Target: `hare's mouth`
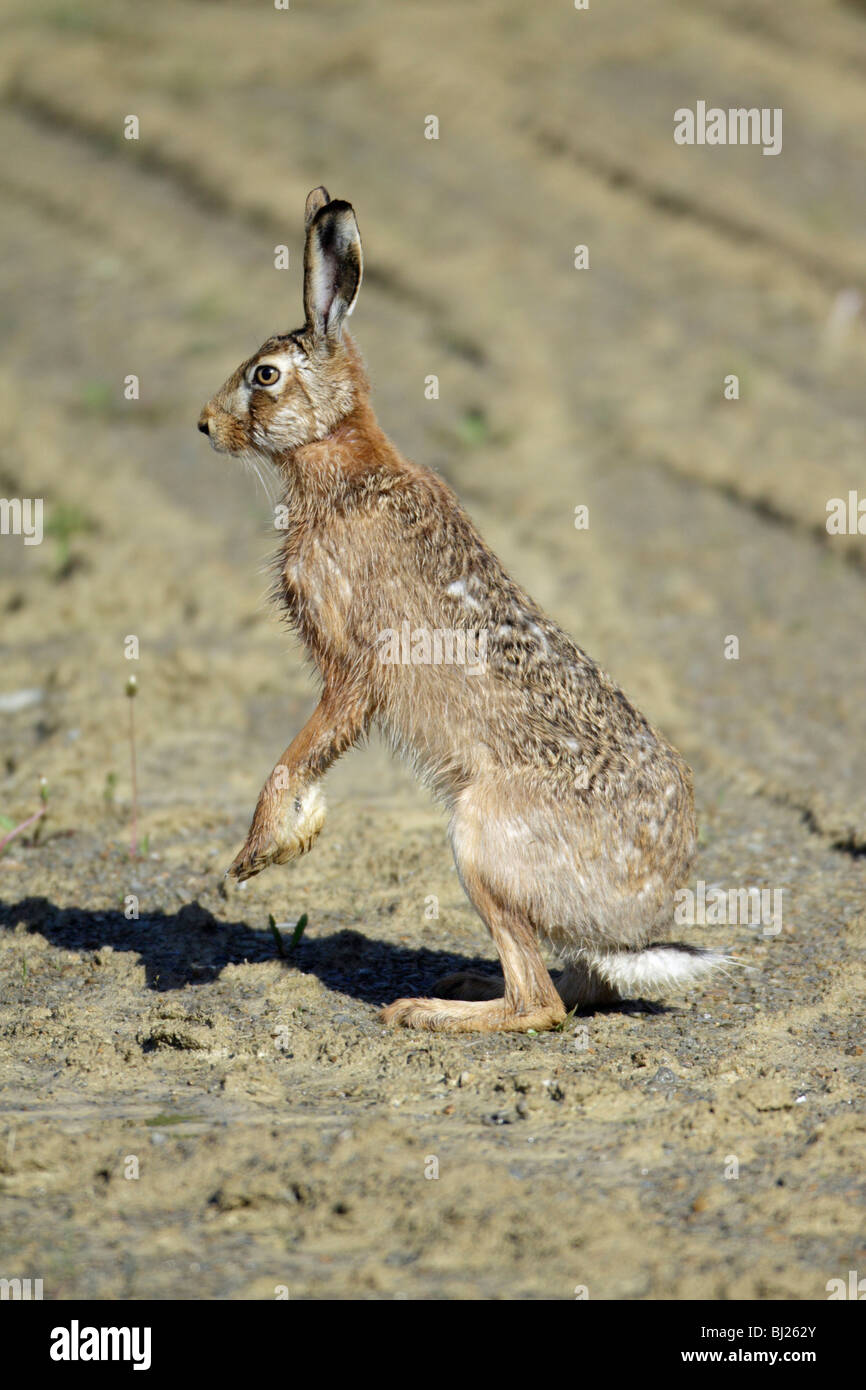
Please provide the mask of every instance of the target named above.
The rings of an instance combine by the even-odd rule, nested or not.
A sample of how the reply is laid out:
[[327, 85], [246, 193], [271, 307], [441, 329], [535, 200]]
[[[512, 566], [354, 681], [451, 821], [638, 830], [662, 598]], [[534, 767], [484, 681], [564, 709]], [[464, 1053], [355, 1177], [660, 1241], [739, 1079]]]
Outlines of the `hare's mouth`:
[[226, 435], [224, 431], [213, 426], [209, 429], [200, 425], [198, 426], [206, 436], [213, 450], [221, 455], [228, 456], [242, 460], [246, 459], [250, 451], [248, 443], [244, 440], [238, 441], [232, 438], [231, 434]]
[[207, 437], [213, 449], [222, 454], [241, 455], [248, 447], [248, 441], [242, 423], [225, 411], [209, 403], [202, 411], [198, 421], [198, 430]]
[[226, 452], [225, 446], [220, 443], [213, 428], [213, 418], [210, 413], [209, 408], [205, 408], [199, 418], [197, 427], [200, 432], [207, 437], [213, 449], [219, 452]]

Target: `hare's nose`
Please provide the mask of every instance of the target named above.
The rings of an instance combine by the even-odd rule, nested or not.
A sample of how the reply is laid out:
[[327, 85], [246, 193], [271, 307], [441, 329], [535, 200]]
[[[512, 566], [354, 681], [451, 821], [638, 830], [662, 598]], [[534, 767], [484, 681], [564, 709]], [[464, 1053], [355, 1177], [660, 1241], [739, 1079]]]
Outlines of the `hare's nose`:
[[204, 434], [209, 435], [210, 431], [209, 425], [210, 425], [209, 417], [203, 412], [198, 421], [198, 430]]

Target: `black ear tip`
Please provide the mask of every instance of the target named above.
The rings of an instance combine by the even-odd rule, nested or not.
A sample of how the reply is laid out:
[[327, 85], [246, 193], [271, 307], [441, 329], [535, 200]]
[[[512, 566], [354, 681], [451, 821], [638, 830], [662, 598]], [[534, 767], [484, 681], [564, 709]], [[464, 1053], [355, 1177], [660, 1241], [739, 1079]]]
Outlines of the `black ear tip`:
[[342, 240], [358, 233], [357, 219], [352, 205], [344, 200], [334, 199], [319, 208], [308, 225], [308, 231], [315, 228], [319, 236], [327, 243], [335, 236]]
[[328, 201], [327, 208], [327, 215], [336, 215], [348, 212], [354, 216], [354, 208], [349, 202], [339, 199], [334, 199]]

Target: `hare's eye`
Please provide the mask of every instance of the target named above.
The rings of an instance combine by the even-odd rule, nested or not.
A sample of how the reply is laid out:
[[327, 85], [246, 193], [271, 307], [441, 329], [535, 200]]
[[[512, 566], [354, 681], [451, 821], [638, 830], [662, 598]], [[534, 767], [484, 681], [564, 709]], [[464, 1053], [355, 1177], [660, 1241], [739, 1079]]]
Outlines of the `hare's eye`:
[[274, 384], [279, 376], [279, 371], [275, 366], [265, 364], [257, 367], [254, 373], [253, 379], [256, 384], [266, 386]]

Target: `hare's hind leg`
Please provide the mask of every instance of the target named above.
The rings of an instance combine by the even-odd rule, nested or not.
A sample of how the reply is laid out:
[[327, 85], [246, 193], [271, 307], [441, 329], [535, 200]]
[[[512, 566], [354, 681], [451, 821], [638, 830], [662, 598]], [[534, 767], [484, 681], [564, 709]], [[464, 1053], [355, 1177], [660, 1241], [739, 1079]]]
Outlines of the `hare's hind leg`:
[[557, 988], [568, 1010], [586, 1007], [615, 1003], [622, 998], [619, 992], [600, 975], [590, 964], [583, 962], [575, 962], [568, 965], [556, 978]]
[[492, 975], [472, 970], [467, 970], [450, 974], [437, 980], [432, 987], [436, 998], [456, 1000], [477, 1001], [503, 998], [505, 991], [504, 977], [500, 974]]
[[381, 1015], [383, 1022], [424, 1029], [461, 1032], [516, 1031], [544, 1031], [565, 1020], [566, 1012], [545, 965], [532, 927], [519, 912], [498, 900], [477, 875], [467, 872], [464, 864], [463, 881], [472, 902], [488, 926], [500, 957], [504, 982], [504, 995], [498, 981], [491, 977], [490, 988], [496, 989], [499, 997], [479, 999], [430, 998], [400, 999], [386, 1008]]

